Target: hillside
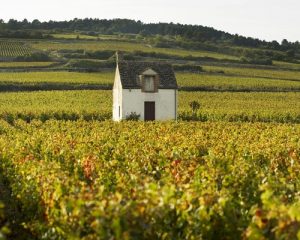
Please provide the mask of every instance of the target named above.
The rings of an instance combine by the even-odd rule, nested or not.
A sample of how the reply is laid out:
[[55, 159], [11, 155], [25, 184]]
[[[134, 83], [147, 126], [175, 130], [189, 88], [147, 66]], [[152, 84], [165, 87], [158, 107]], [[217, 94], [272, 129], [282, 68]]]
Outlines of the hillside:
[[70, 21], [54, 22], [56, 21], [42, 22], [35, 20], [29, 23], [26, 19], [22, 21], [18, 21], [11, 19], [8, 23], [0, 21], [0, 37], [5, 38], [48, 39], [55, 38], [66, 39], [77, 39], [81, 37], [87, 40], [96, 40], [111, 39], [110, 35], [117, 35], [111, 38], [117, 40], [123, 39], [127, 42], [139, 43], [143, 43], [151, 46], [163, 48], [180, 48], [190, 50], [197, 50], [214, 52], [231, 55], [241, 58], [244, 62], [255, 63], [271, 64], [272, 60], [282, 61], [297, 62], [300, 58], [300, 46], [299, 42], [291, 43], [285, 39], [280, 43], [275, 41], [269, 42], [256, 39], [228, 33], [211, 28], [198, 25], [186, 25], [170, 23], [145, 24], [139, 21], [124, 19], [105, 20], [95, 19], [75, 19]]

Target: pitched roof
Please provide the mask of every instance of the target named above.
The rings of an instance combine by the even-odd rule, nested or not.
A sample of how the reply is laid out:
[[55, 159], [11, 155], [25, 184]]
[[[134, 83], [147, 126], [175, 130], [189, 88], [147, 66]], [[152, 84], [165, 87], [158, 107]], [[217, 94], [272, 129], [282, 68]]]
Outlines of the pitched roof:
[[173, 69], [171, 65], [166, 63], [158, 62], [150, 62], [128, 61], [119, 61], [118, 64], [121, 79], [122, 87], [125, 89], [134, 89], [141, 88], [140, 84], [139, 77], [144, 72], [149, 69], [151, 69], [158, 73], [159, 77], [159, 89], [178, 89], [177, 83]]

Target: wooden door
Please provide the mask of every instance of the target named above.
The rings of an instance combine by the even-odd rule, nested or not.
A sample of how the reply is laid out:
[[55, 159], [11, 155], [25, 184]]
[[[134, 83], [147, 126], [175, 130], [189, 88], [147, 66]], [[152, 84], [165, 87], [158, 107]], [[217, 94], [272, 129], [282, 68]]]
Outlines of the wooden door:
[[144, 102], [144, 120], [147, 121], [154, 121], [155, 119], [155, 102]]

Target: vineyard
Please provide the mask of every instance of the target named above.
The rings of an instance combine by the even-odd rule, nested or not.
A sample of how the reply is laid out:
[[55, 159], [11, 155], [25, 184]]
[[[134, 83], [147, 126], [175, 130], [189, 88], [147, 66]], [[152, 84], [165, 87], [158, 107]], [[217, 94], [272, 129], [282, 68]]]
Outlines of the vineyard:
[[[177, 80], [180, 87], [183, 90], [226, 91], [230, 91], [241, 92], [245, 91], [276, 92], [300, 91], [300, 78], [299, 73], [288, 72], [286, 76], [292, 80], [286, 80], [278, 79], [276, 78], [283, 75], [284, 71], [278, 73], [274, 70], [273, 78], [269, 77], [270, 78], [263, 77], [268, 75], [268, 73], [260, 70], [253, 70], [252, 74], [261, 74], [261, 77], [233, 76], [204, 73], [199, 74], [193, 73], [184, 73], [180, 72], [176, 74]], [[40, 87], [40, 90], [56, 90], [57, 86], [61, 86], [61, 89], [79, 86], [80, 89], [80, 85], [92, 89], [96, 86], [101, 89], [111, 89], [113, 84], [114, 72], [86, 73], [70, 72], [64, 71], [56, 72], [42, 71], [38, 72], [6, 72], [0, 73], [0, 86], [4, 89], [9, 89], [10, 85], [18, 86], [20, 90], [28, 88]]]
[[184, 73], [177, 73], [178, 84], [183, 88], [194, 88], [202, 90], [219, 91], [266, 91], [264, 92], [273, 91], [278, 91], [276, 92], [285, 91], [300, 91], [300, 81], [294, 80], [286, 80], [259, 78], [248, 77], [219, 75], [202, 74]]
[[299, 62], [297, 63], [290, 63], [278, 61], [273, 61], [273, 65], [278, 67], [285, 68], [293, 70], [300, 70], [300, 66]]
[[299, 205], [299, 169], [300, 129], [298, 125], [290, 125], [253, 123], [142, 123], [126, 122], [119, 124], [108, 122], [73, 122], [49, 121], [44, 124], [37, 120], [28, 125], [22, 121], [17, 121], [14, 126], [1, 122], [0, 146], [1, 150], [1, 167], [5, 176], [9, 180], [13, 196], [22, 203], [22, 210], [28, 215], [28, 220], [25, 224], [35, 237], [42, 239], [240, 239], [295, 239], [300, 230]]
[[23, 56], [27, 54], [30, 54], [32, 51], [31, 47], [22, 42], [14, 41], [2, 41], [1, 39], [0, 44], [0, 58], [10, 58], [14, 57]]
[[53, 62], [0, 62], [0, 68], [20, 68], [37, 67], [48, 67], [54, 64]]
[[0, 84], [11, 83], [29, 83], [33, 84], [38, 83], [59, 83], [64, 84], [62, 83], [81, 84], [96, 84], [107, 85], [112, 86], [114, 77], [114, 73], [111, 72], [107, 73], [88, 73], [68, 72], [64, 71], [58, 72], [48, 72], [41, 71], [37, 72], [12, 72], [0, 73]]
[[135, 51], [152, 52], [166, 54], [181, 56], [188, 56], [190, 55], [196, 57], [210, 57], [218, 59], [231, 59], [235, 60], [240, 58], [229, 55], [222, 54], [206, 51], [197, 51], [178, 49], [174, 49], [162, 48], [154, 47], [148, 44], [144, 44], [140, 43], [115, 41], [112, 40], [108, 41], [85, 41], [74, 41], [73, 42], [67, 41], [57, 41], [37, 42], [31, 43], [31, 47], [43, 51], [47, 51], [70, 50], [75, 50], [98, 51], [110, 50], [115, 51], [119, 50], [120, 51], [126, 51], [131, 52]]
[[[245, 68], [224, 67], [210, 66], [206, 66], [205, 65], [204, 70], [210, 72], [222, 73], [228, 75], [238, 76], [243, 77], [264, 78], [269, 79], [290, 80], [300, 81], [300, 72], [298, 71], [292, 71], [273, 69], [265, 69]], [[297, 66], [300, 67], [300, 65]]]
[[[233, 49], [206, 43], [193, 44], [178, 37], [143, 36], [139, 34], [123, 34], [102, 35], [91, 32], [51, 31], [44, 30], [39, 36], [46, 39], [0, 40], [0, 149], [0, 240], [55, 239], [87, 240], [102, 239], [120, 240], [139, 239], [185, 240], [244, 239], [254, 240], [281, 239], [300, 239], [300, 65], [297, 59], [285, 59], [288, 53], [237, 47]], [[153, 122], [125, 121], [118, 123], [112, 121], [112, 89], [114, 78], [113, 59], [111, 55], [117, 50], [124, 51], [128, 58], [150, 61], [169, 61], [174, 67], [179, 88], [178, 95], [178, 121]], [[241, 54], [253, 51], [255, 60], [260, 60], [261, 54], [283, 57], [267, 66], [244, 62]], [[199, 105], [199, 109], [193, 110], [191, 104], [195, 100]], [[164, 47], [164, 39], [175, 45]]]
[[[188, 92], [180, 91], [178, 95], [179, 97], [178, 116], [180, 120], [217, 121], [259, 122], [300, 123], [300, 93], [241, 93], [229, 92], [225, 93], [219, 92]], [[104, 90], [89, 90], [87, 91], [46, 91], [32, 92], [2, 93], [0, 96], [0, 118], [12, 123], [16, 120], [22, 119], [28, 122], [34, 119], [38, 119], [44, 122], [49, 119], [66, 120], [77, 120], [82, 119], [89, 120], [111, 120], [112, 92]], [[192, 116], [191, 110], [189, 103], [195, 100], [201, 102], [201, 107], [196, 116]]]

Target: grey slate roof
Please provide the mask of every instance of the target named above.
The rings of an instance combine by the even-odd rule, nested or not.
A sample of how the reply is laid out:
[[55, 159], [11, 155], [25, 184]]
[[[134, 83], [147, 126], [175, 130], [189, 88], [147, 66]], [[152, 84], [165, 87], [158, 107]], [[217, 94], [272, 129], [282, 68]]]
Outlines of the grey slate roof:
[[119, 61], [118, 64], [121, 80], [122, 85], [123, 89], [136, 89], [141, 88], [140, 84], [139, 77], [142, 73], [149, 69], [149, 68], [155, 71], [159, 76], [159, 89], [178, 89], [177, 83], [173, 69], [171, 65], [166, 63], [158, 62], [151, 62], [129, 61]]

